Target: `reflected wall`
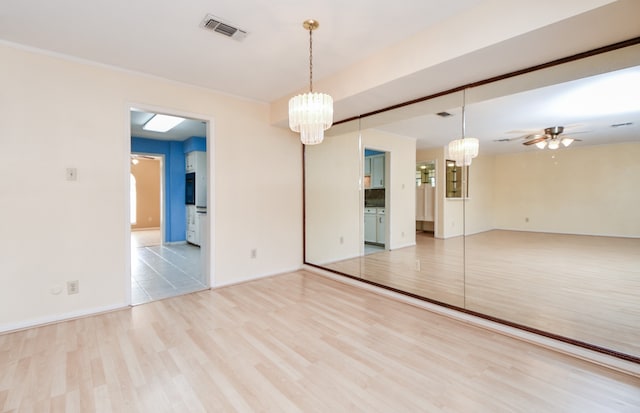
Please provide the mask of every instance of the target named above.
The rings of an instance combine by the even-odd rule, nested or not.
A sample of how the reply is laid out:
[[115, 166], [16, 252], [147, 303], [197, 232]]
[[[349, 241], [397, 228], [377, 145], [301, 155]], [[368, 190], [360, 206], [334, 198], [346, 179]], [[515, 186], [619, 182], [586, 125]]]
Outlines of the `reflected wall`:
[[[323, 144], [305, 148], [306, 262], [314, 265], [446, 305], [477, 313], [636, 361], [640, 359], [640, 214], [636, 211], [640, 201], [640, 161], [640, 46], [636, 45], [466, 89], [465, 99], [460, 91], [336, 126]], [[365, 240], [365, 199], [364, 150], [368, 147], [388, 154], [385, 184], [385, 241], [382, 249], [369, 249]], [[446, 197], [446, 143], [463, 135], [480, 139], [480, 154], [464, 172], [463, 183], [469, 190], [465, 197]], [[424, 215], [425, 192], [416, 187], [416, 163], [434, 163], [435, 177], [431, 214]], [[548, 144], [554, 137], [545, 135], [544, 128], [564, 126], [564, 136], [574, 140], [569, 145], [550, 150]], [[462, 107], [466, 110], [466, 130], [462, 124]]]

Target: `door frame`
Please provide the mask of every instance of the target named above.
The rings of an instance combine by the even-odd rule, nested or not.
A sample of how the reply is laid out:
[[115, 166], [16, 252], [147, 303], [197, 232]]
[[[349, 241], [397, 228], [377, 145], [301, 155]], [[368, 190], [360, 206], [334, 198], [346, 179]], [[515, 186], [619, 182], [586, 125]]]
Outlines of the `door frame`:
[[[169, 108], [134, 102], [126, 102], [124, 106], [124, 146], [123, 163], [125, 191], [124, 202], [124, 227], [125, 265], [123, 279], [124, 296], [125, 304], [131, 306], [132, 302], [131, 280], [132, 276], [131, 269], [131, 236], [130, 213], [130, 181], [131, 165], [130, 161], [131, 149], [131, 110], [138, 109], [148, 112], [160, 113], [205, 121], [206, 127], [207, 189], [207, 224], [205, 238], [205, 248], [201, 248], [202, 270], [210, 288], [215, 287], [215, 267], [213, 258], [215, 257], [215, 208], [215, 169], [213, 165], [215, 158], [214, 118], [208, 115], [178, 110], [174, 108]], [[166, 224], [162, 218], [162, 232]], [[166, 167], [163, 161], [163, 169]], [[164, 232], [162, 236], [164, 242]]]

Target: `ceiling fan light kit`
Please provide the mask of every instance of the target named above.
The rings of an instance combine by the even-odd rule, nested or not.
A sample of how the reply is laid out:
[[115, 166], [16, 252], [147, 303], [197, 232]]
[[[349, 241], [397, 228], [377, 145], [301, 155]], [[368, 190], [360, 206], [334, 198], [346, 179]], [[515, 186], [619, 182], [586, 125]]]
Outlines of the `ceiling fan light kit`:
[[565, 147], [570, 146], [573, 142], [578, 140], [578, 139], [567, 137], [559, 137], [564, 131], [564, 126], [557, 126], [553, 127], [544, 128], [544, 135], [530, 135], [525, 137], [526, 141], [522, 144], [526, 146], [533, 145], [540, 149], [544, 149], [547, 148], [551, 150], [555, 150], [559, 148], [561, 144]]

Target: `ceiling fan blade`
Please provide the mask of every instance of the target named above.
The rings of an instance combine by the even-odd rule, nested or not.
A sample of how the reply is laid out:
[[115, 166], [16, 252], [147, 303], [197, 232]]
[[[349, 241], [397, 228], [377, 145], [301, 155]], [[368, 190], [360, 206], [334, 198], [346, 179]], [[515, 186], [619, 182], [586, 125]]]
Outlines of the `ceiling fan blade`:
[[523, 141], [523, 145], [533, 145], [540, 142], [544, 141], [548, 138], [545, 136], [541, 136], [537, 135], [538, 137], [533, 139], [527, 140], [524, 143]]
[[508, 138], [502, 138], [492, 140], [495, 142], [509, 142], [513, 141], [522, 140], [526, 138], [526, 136], [518, 136], [520, 137]]

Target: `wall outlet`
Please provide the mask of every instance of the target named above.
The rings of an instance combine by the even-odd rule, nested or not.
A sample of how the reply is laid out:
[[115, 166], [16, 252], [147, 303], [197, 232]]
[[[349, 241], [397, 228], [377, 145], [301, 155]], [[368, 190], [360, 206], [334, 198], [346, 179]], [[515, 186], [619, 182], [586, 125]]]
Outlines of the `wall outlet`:
[[66, 180], [69, 181], [76, 181], [77, 179], [77, 169], [75, 168], [67, 168], [66, 171]]
[[78, 280], [74, 280], [72, 281], [68, 281], [67, 284], [67, 293], [68, 295], [77, 294], [79, 293], [79, 282]]
[[525, 222], [528, 223], [529, 221], [529, 217], [525, 217]]
[[251, 249], [250, 254], [250, 258], [255, 259], [257, 258], [257, 250], [258, 249], [255, 248]]
[[340, 244], [344, 244], [344, 237], [342, 236], [340, 236], [339, 241]]

